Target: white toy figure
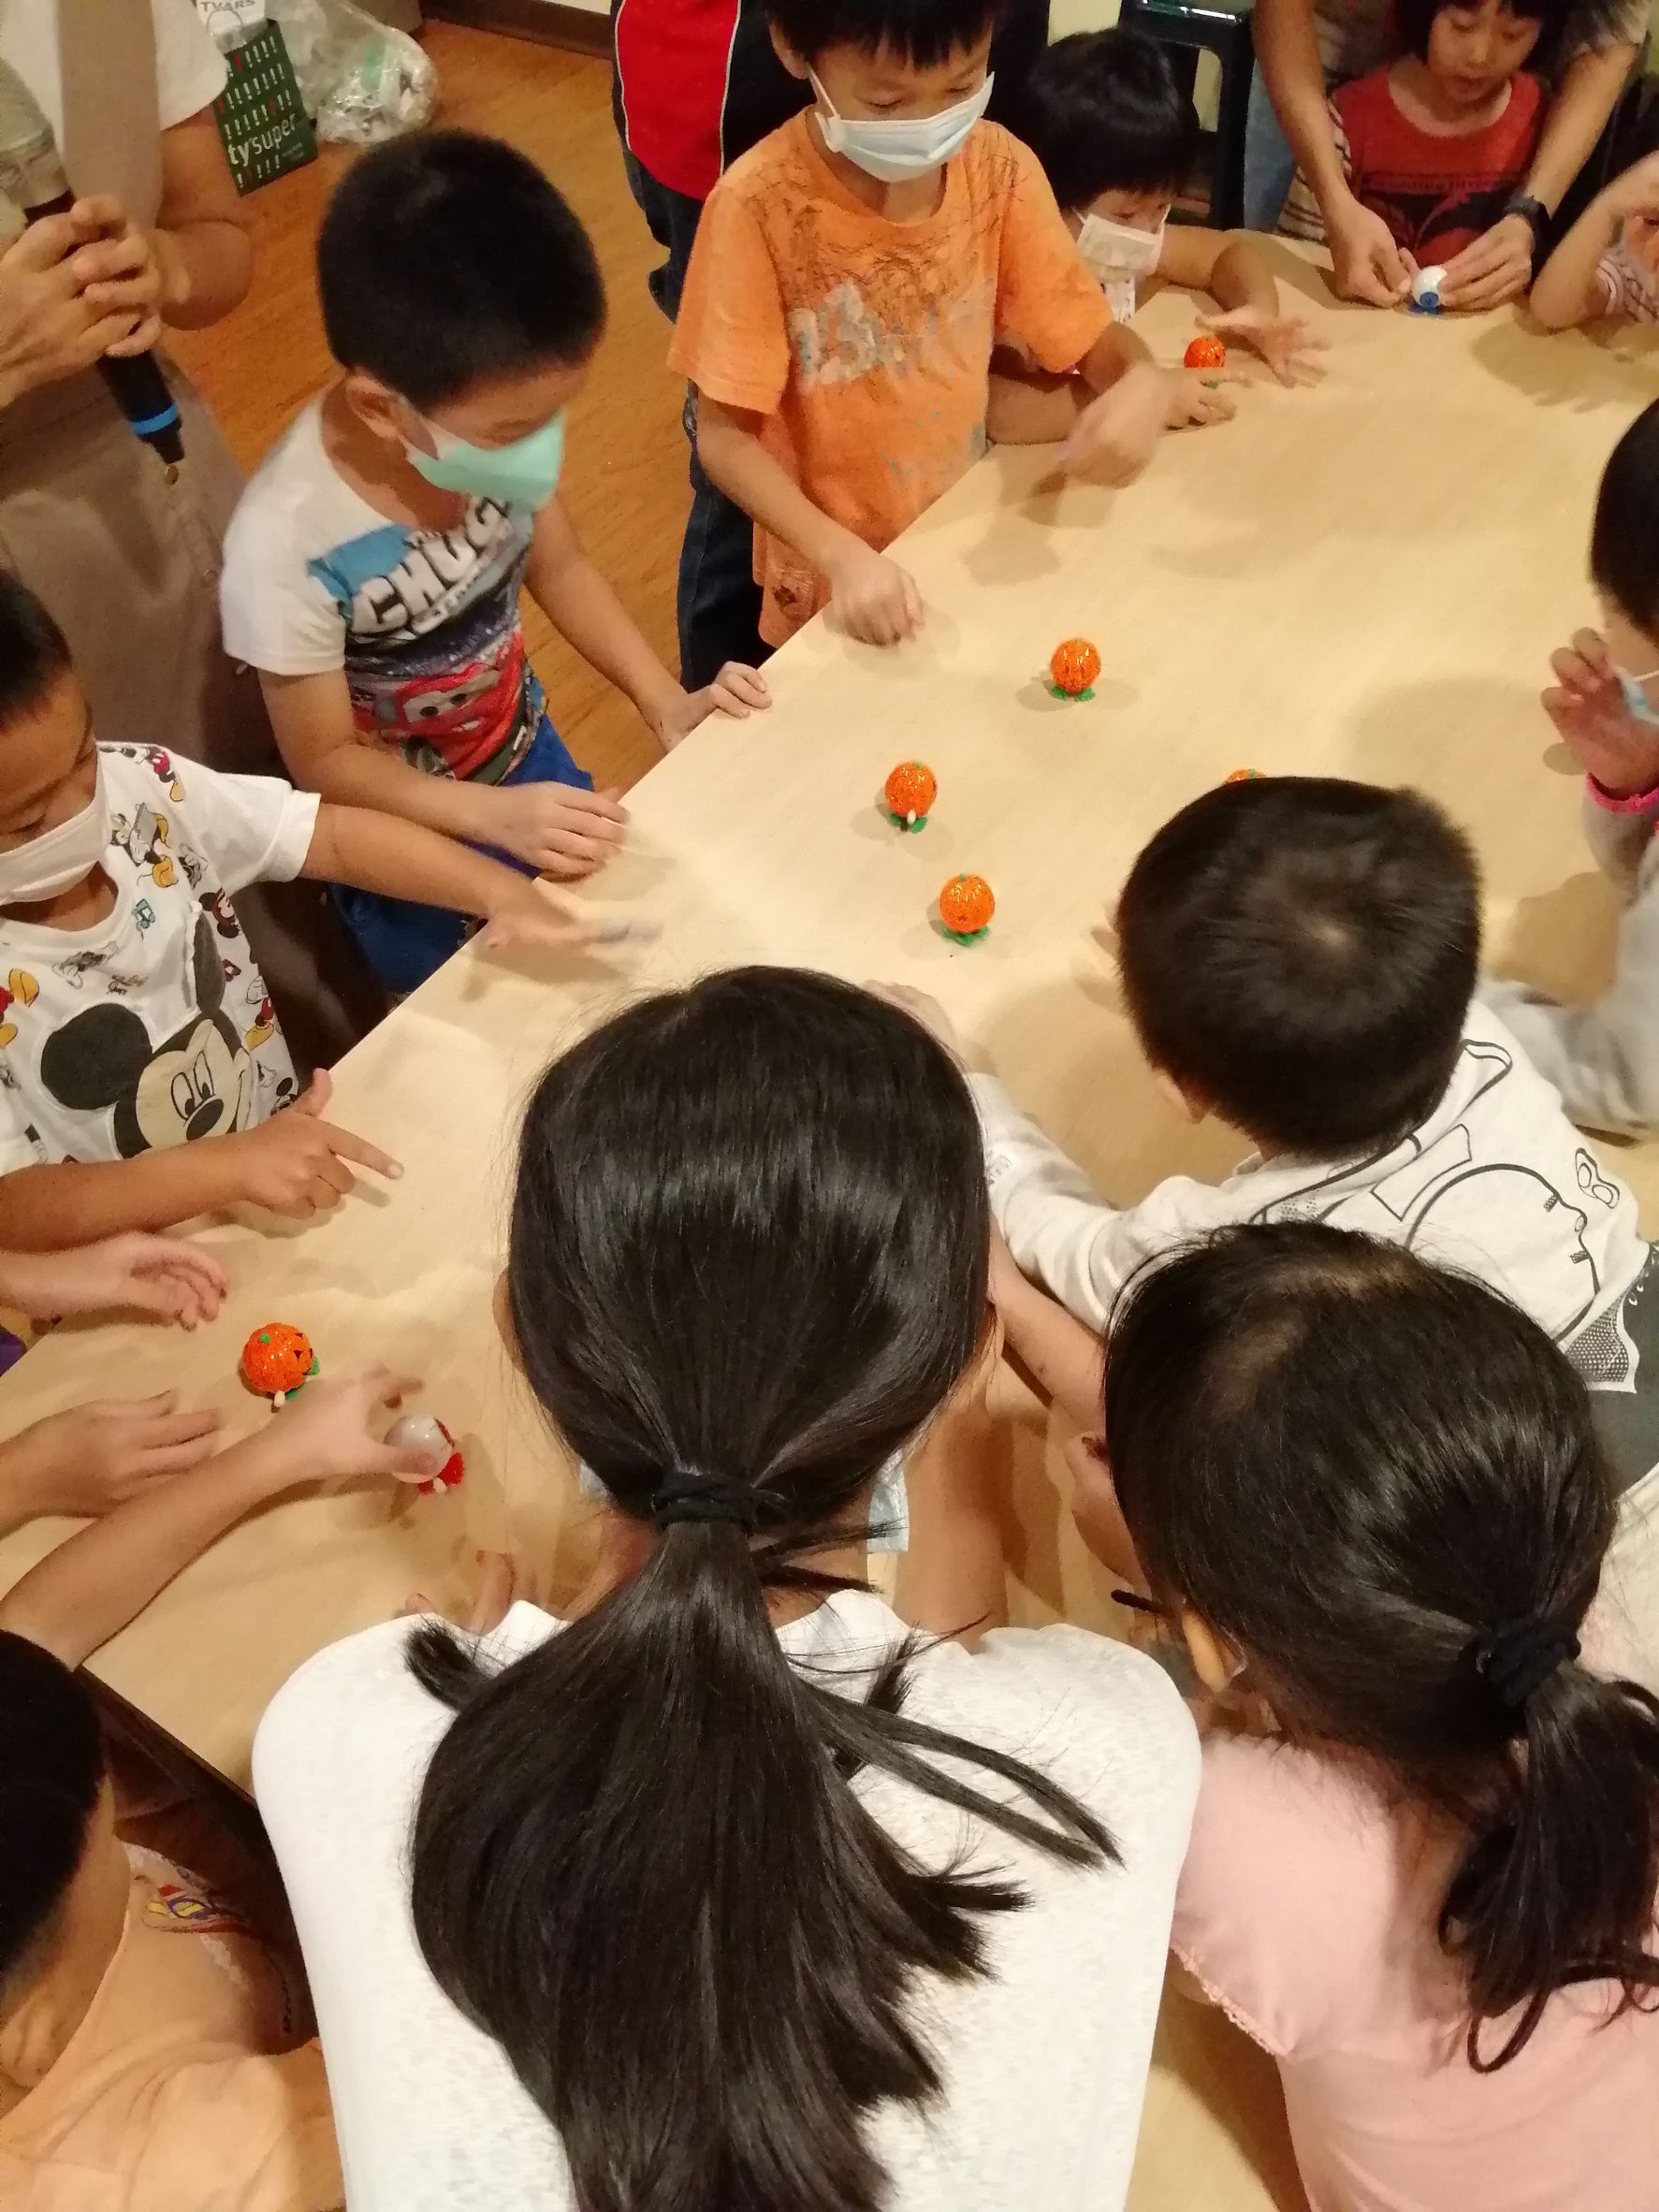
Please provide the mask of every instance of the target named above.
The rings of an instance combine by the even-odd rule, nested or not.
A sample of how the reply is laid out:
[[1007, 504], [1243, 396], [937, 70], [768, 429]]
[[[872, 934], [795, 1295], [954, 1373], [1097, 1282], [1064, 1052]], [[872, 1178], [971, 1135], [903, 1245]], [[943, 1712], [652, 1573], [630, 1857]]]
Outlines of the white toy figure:
[[415, 1482], [424, 1495], [457, 1486], [464, 1477], [464, 1463], [452, 1436], [441, 1421], [429, 1414], [410, 1414], [400, 1419], [388, 1432], [387, 1441], [393, 1448], [424, 1453], [431, 1468], [428, 1477], [413, 1476], [401, 1478]]
[[1419, 269], [1412, 278], [1410, 291], [1410, 304], [1415, 312], [1425, 314], [1438, 314], [1441, 311], [1440, 287], [1447, 273], [1442, 266], [1431, 266]]

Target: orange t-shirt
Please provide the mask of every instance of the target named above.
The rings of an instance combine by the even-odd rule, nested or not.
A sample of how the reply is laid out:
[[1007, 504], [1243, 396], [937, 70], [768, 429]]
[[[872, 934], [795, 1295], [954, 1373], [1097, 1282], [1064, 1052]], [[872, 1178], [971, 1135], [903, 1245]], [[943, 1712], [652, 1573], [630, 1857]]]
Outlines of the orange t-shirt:
[[[1041, 368], [1058, 373], [1076, 368], [1112, 321], [1099, 287], [1080, 258], [1035, 155], [998, 126], [982, 122], [945, 169], [940, 206], [928, 217], [898, 224], [865, 206], [834, 174], [803, 114], [757, 145], [717, 184], [701, 215], [669, 363], [715, 401], [764, 416], [763, 443], [821, 510], [882, 551], [966, 471], [982, 450], [993, 344], [1015, 337]], [[826, 584], [793, 549], [756, 528], [755, 574], [764, 591], [762, 635], [779, 645], [827, 603]]]
[[0, 2203], [7, 2212], [332, 2212], [343, 2204], [343, 2189], [321, 2053], [315, 2041], [297, 2041], [294, 1997], [278, 1959], [240, 1919], [159, 1855], [129, 1845], [133, 1879], [124, 1933], [85, 2017], [48, 2073], [0, 2121]]

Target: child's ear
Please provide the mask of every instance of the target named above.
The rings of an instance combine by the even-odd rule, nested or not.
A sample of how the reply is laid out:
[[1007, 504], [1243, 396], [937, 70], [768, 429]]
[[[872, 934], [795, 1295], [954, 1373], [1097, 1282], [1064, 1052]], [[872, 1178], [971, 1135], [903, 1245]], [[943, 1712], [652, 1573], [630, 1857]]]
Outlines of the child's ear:
[[774, 49], [782, 65], [792, 76], [803, 81], [808, 80], [812, 73], [810, 65], [795, 51], [774, 25], [768, 25], [769, 32]]
[[1155, 1084], [1161, 1096], [1185, 1118], [1195, 1124], [1202, 1123], [1211, 1112], [1211, 1102], [1200, 1093], [1161, 1070], [1153, 1070]]
[[1191, 1608], [1184, 1606], [1179, 1610], [1178, 1623], [1195, 1670], [1206, 1689], [1215, 1695], [1223, 1695], [1244, 1667], [1243, 1659], [1235, 1648]]
[[402, 448], [415, 429], [408, 403], [367, 371], [355, 370], [347, 372], [342, 385], [345, 400], [361, 423], [376, 437]]

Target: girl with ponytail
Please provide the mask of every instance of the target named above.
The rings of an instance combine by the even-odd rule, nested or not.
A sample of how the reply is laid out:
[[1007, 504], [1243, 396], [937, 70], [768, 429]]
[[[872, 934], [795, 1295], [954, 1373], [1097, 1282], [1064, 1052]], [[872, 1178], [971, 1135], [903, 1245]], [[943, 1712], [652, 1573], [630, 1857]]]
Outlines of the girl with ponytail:
[[1659, 1967], [1653, 1931], [1659, 1872], [1659, 1702], [1619, 1674], [1610, 1636], [1592, 1611], [1615, 1521], [1615, 1484], [1598, 1444], [1584, 1385], [1539, 1328], [1492, 1291], [1365, 1238], [1309, 1224], [1237, 1227], [1150, 1268], [1129, 1285], [1111, 1333], [1104, 1448], [1118, 1503], [1157, 1606], [1181, 1631], [1208, 1689], [1244, 1679], [1276, 1711], [1281, 1739], [1211, 1731], [1172, 1947], [1208, 1993], [1278, 2059], [1299, 2160], [1314, 2212], [1651, 2212], [1659, 2200]]
[[[604, 1486], [615, 1571], [594, 1603], [564, 1623], [524, 1603], [479, 1643], [431, 1622], [376, 1629], [320, 1655], [280, 1694], [259, 1735], [255, 1781], [306, 1943], [354, 2212], [1102, 2212], [1124, 2202], [1197, 1766], [1196, 1736], [1166, 1678], [1137, 1653], [1072, 1627], [992, 1632], [979, 1650], [913, 1637], [863, 1580], [876, 1485], [984, 1358], [987, 1213], [978, 1127], [963, 1077], [928, 1034], [898, 1009], [822, 976], [755, 968], [631, 1007], [546, 1070], [523, 1125], [502, 1303], [510, 1347], [559, 1441]], [[950, 1551], [953, 1531], [926, 1528], [919, 1496], [912, 1546]]]

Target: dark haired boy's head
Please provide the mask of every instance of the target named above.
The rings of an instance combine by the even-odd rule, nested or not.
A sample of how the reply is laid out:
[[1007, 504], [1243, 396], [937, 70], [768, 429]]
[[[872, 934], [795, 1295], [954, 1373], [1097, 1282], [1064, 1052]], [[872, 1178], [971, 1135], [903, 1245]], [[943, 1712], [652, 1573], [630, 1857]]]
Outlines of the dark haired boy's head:
[[1398, 1139], [1430, 1113], [1449, 1081], [1477, 979], [1480, 937], [1477, 870], [1470, 845], [1439, 809], [1419, 795], [1332, 779], [1271, 778], [1223, 785], [1188, 805], [1156, 835], [1133, 865], [1115, 917], [1125, 996], [1144, 1053], [1196, 1113], [1213, 1111], [1271, 1150], [1332, 1158]]
[[775, 50], [786, 67], [800, 80], [813, 80], [830, 112], [852, 123], [919, 122], [969, 99], [984, 85], [991, 39], [1009, 0], [764, 0]]
[[66, 640], [55, 620], [36, 595], [10, 573], [0, 569], [0, 734], [4, 734], [19, 718], [36, 711], [57, 680], [71, 670], [71, 659]]
[[[0, 572], [0, 912], [36, 905], [56, 892], [41, 892], [41, 881], [65, 889], [90, 873], [98, 866], [109, 837], [108, 819], [95, 813], [99, 793], [98, 757], [87, 700], [74, 671], [67, 644], [53, 618], [34, 593], [17, 578]], [[22, 851], [78, 818], [84, 837], [72, 831], [73, 851], [44, 847], [39, 854]]]
[[1540, 40], [1554, 31], [1566, 13], [1565, 0], [1396, 0], [1395, 22], [1401, 46], [1426, 65], [1441, 95], [1457, 107], [1473, 110], [1489, 103], [1533, 57]]
[[580, 386], [605, 324], [604, 288], [591, 242], [572, 210], [533, 163], [502, 141], [467, 132], [439, 130], [392, 141], [367, 153], [337, 187], [319, 234], [317, 269], [326, 332], [357, 414], [385, 440], [432, 453], [430, 426], [471, 444], [499, 449], [546, 427], [570, 402]]
[[106, 1900], [114, 1910], [110, 1949], [120, 1928], [120, 1902], [104, 1893], [111, 1888], [109, 1851], [97, 1852], [100, 1840], [113, 1847], [104, 1790], [105, 1762], [97, 1715], [88, 1690], [54, 1656], [24, 1638], [0, 1631], [0, 1837], [5, 1842], [5, 1881], [0, 1885], [0, 2020], [31, 1982], [80, 1887], [96, 1887], [84, 1902], [95, 1911]]
[[[1620, 439], [1605, 468], [1597, 496], [1591, 543], [1591, 572], [1600, 603], [1606, 647], [1626, 706], [1619, 765], [1629, 780], [1620, 787], [1644, 791], [1659, 777], [1659, 400], [1650, 404]], [[1608, 758], [1580, 754], [1586, 765], [1605, 779], [1608, 774]]]
[[1052, 45], [1034, 66], [1021, 103], [1022, 132], [1041, 161], [1060, 208], [1070, 215], [1089, 215], [1136, 227], [1157, 228], [1190, 178], [1200, 143], [1200, 121], [1192, 100], [1177, 82], [1164, 49], [1140, 32], [1118, 28], [1067, 36]]

